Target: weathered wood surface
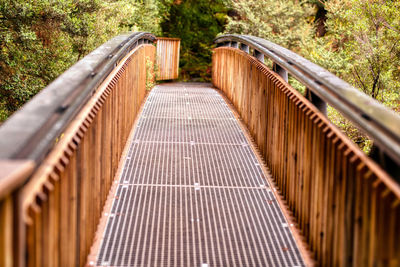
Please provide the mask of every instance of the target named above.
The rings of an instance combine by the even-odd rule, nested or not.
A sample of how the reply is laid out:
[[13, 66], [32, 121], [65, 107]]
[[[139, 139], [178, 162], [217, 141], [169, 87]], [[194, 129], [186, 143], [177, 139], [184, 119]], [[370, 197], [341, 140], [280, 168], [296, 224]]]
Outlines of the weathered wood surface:
[[157, 74], [156, 76], [157, 80], [170, 80], [177, 79], [179, 75], [179, 68], [180, 46], [180, 39], [176, 38], [169, 38], [157, 37], [157, 58], [156, 62], [157, 70]]
[[[155, 61], [155, 49], [153, 45], [143, 44], [132, 51], [127, 55], [97, 90], [93, 96], [60, 137], [56, 145], [22, 190], [22, 206], [24, 218], [27, 266], [81, 266], [85, 264], [88, 253], [92, 243], [101, 212], [115, 174], [122, 151], [137, 113], [146, 93], [146, 60]], [[7, 199], [0, 204], [1, 217], [9, 218], [9, 203]]]
[[295, 217], [310, 247], [321, 266], [400, 266], [400, 258], [400, 188], [381, 168], [370, 159], [308, 101], [282, 79], [253, 57], [238, 49], [222, 47], [214, 49], [212, 79], [215, 86], [223, 91], [234, 104], [262, 152], [276, 182]]

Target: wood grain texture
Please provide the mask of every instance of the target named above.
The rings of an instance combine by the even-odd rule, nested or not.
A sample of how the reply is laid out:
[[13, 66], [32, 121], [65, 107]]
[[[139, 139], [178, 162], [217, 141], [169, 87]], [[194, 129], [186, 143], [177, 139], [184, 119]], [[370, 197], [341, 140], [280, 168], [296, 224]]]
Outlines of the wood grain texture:
[[180, 39], [176, 38], [163, 38], [157, 37], [157, 56], [156, 65], [158, 70], [156, 76], [158, 80], [171, 80], [179, 78], [179, 68], [180, 46]]
[[13, 266], [13, 254], [12, 250], [13, 246], [13, 238], [12, 234], [14, 229], [13, 224], [12, 209], [13, 211], [13, 201], [10, 195], [0, 200], [0, 266], [10, 267]]
[[275, 181], [298, 223], [301, 230], [320, 265], [325, 266], [400, 266], [400, 246], [398, 240], [400, 233], [400, 188], [387, 173], [371, 160], [336, 127], [307, 100], [276, 74], [255, 58], [238, 49], [223, 47], [213, 50], [212, 84], [224, 92], [237, 109], [264, 157]]

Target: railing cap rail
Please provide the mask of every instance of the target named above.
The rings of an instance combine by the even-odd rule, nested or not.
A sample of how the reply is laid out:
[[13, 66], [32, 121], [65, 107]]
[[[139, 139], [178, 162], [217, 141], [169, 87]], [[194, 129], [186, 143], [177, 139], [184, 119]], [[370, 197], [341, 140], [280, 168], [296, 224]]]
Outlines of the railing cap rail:
[[[76, 115], [90, 98], [97, 88], [111, 72], [121, 59], [139, 44], [138, 40], [148, 40], [153, 43], [156, 37], [150, 33], [140, 32], [121, 34], [105, 43], [76, 63], [45, 88], [0, 126], [0, 166], [7, 166], [7, 171], [0, 172], [0, 195], [13, 190], [25, 182], [31, 172], [45, 157], [69, 123]], [[25, 165], [24, 171], [18, 170], [22, 168], [20, 162], [29, 162]]]
[[182, 40], [180, 38], [172, 37], [157, 37], [156, 40], [165, 40], [174, 41], [178, 41]]
[[98, 86], [112, 70], [117, 63], [132, 49], [137, 41], [141, 39], [146, 39], [152, 42], [155, 40], [155, 36], [149, 33], [137, 32], [119, 35], [102, 45], [75, 64], [66, 71], [45, 88], [6, 121], [0, 128], [0, 159], [19, 159], [23, 158], [39, 161], [47, 152], [64, 128], [91, 96]]
[[325, 69], [313, 63], [293, 52], [267, 40], [257, 37], [246, 35], [240, 35], [228, 34], [217, 37], [213, 42], [218, 43], [237, 42], [248, 46], [265, 55], [275, 63], [288, 71], [294, 77], [302, 83], [319, 97], [331, 105], [344, 115], [374, 140], [379, 148], [383, 150], [393, 160], [400, 165], [400, 116], [393, 111], [385, 107], [377, 101], [363, 93]]

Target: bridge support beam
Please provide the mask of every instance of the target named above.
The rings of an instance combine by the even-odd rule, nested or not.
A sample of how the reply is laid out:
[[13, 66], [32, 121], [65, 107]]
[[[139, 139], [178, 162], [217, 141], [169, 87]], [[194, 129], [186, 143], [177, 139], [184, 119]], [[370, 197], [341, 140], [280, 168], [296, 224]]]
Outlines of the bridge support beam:
[[281, 77], [287, 82], [288, 82], [288, 72], [283, 68], [279, 65], [274, 62], [273, 65], [273, 71], [279, 75]]
[[317, 107], [317, 109], [321, 111], [326, 117], [327, 115], [327, 105], [325, 101], [324, 101], [318, 96], [310, 90], [311, 89], [306, 88], [305, 95], [306, 98]]
[[231, 47], [236, 48], [238, 49], [239, 47], [239, 43], [237, 42], [231, 42], [230, 45]]
[[376, 162], [393, 177], [396, 181], [400, 183], [400, 165], [393, 160], [385, 151], [381, 149], [375, 144], [374, 143], [369, 154], [370, 157]]
[[245, 51], [243, 52], [249, 53], [249, 46], [244, 44], [241, 44], [240, 46], [240, 50]]
[[260, 61], [264, 63], [264, 54], [263, 54], [260, 52], [256, 50], [254, 50], [253, 55], [255, 57]]

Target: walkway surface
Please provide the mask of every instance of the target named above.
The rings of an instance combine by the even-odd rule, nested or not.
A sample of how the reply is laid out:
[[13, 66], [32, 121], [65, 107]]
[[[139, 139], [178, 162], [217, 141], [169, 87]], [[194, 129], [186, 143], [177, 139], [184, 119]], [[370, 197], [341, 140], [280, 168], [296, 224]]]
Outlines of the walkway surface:
[[268, 183], [258, 161], [236, 119], [221, 95], [207, 84], [174, 83], [157, 86], [151, 91], [144, 106], [133, 135], [112, 205], [101, 241], [96, 264], [100, 266], [197, 266], [201, 267], [216, 266], [303, 266], [304, 264], [290, 228]]

